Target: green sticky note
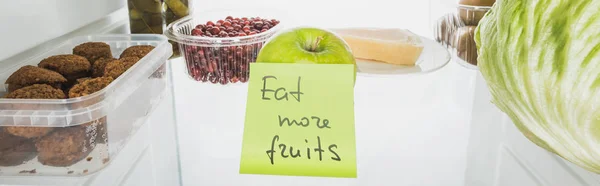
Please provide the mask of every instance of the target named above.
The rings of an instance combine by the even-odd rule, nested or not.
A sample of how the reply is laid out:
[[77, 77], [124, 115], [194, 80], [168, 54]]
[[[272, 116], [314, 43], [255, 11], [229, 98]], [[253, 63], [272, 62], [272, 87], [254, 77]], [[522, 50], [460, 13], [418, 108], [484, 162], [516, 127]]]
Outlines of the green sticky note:
[[357, 178], [354, 109], [354, 66], [342, 64], [287, 64], [251, 63], [244, 132], [240, 165], [240, 174], [254, 174], [329, 177], [352, 178]]

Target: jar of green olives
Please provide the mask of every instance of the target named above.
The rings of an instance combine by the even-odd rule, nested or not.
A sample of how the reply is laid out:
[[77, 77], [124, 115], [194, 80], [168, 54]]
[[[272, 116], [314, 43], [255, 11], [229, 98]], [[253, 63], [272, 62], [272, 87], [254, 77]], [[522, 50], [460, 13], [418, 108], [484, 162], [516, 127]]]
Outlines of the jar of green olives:
[[[128, 0], [130, 31], [132, 34], [141, 33], [162, 34], [165, 27], [169, 24], [190, 14], [190, 0]], [[179, 57], [179, 52], [178, 45], [172, 42], [173, 48], [173, 57]]]

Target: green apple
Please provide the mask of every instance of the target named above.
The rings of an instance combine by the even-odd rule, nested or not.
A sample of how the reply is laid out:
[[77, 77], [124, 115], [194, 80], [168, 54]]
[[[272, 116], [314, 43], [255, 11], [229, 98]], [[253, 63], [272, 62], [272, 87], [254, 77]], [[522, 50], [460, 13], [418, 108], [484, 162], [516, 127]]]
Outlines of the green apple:
[[257, 57], [256, 61], [260, 63], [298, 63], [321, 64], [352, 64], [355, 66], [354, 71], [354, 77], [356, 80], [356, 72], [357, 68], [355, 59], [350, 48], [342, 38], [329, 31], [317, 28], [305, 27], [298, 27], [283, 31], [269, 40], [260, 51]]

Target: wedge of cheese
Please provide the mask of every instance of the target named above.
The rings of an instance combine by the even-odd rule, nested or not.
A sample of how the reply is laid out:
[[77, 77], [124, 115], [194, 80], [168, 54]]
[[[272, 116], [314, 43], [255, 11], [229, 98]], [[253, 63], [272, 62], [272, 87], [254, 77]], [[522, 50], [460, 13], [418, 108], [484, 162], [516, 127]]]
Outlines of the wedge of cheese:
[[350, 28], [346, 29], [335, 29], [333, 31], [343, 38], [349, 45], [355, 57], [355, 58], [382, 62], [399, 65], [414, 65], [421, 54], [424, 47], [422, 41], [419, 36], [405, 29], [381, 28]]

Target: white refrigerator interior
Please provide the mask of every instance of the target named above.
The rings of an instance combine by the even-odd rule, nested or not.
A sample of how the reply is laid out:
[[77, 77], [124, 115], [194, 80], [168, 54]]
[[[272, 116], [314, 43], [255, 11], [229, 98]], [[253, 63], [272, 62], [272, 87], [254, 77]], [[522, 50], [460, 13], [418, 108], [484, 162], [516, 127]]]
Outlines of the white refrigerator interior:
[[[149, 186], [203, 185], [218, 186], [246, 185], [251, 186], [290, 185], [361, 186], [365, 185], [392, 186], [575, 186], [600, 185], [600, 176], [585, 171], [541, 149], [525, 139], [508, 118], [490, 103], [486, 85], [478, 71], [467, 69], [452, 61], [443, 68], [432, 73], [381, 78], [358, 75], [355, 90], [355, 115], [358, 179], [254, 175], [239, 174], [239, 170], [247, 91], [247, 83], [223, 86], [197, 82], [187, 76], [183, 58], [168, 61], [172, 90], [167, 91], [156, 109], [149, 113], [149, 118], [107, 168], [92, 176], [77, 178], [53, 177], [0, 177], [0, 185], [71, 185], [102, 186], [106, 185]], [[43, 1], [16, 1], [0, 6], [0, 24], [5, 26], [0, 32], [0, 63], [10, 63], [6, 59], [16, 55], [27, 56], [26, 50], [68, 33], [75, 35], [111, 33], [124, 33], [128, 31], [126, 1], [118, 0], [105, 1], [89, 0], [47, 0]], [[227, 9], [271, 9], [284, 10], [293, 21], [285, 26], [313, 26], [327, 28], [356, 27], [392, 27], [408, 29], [419, 35], [432, 38], [431, 19], [443, 13], [430, 1], [398, 0], [357, 0], [339, 1], [309, 0], [297, 1], [267, 0], [231, 0], [227, 1], [194, 1], [195, 11]]]
[[0, 24], [4, 25], [0, 32], [0, 40], [4, 43], [0, 45], [0, 61], [50, 40], [58, 37], [89, 24], [105, 16], [126, 6], [126, 1], [116, 0], [101, 1], [93, 0], [46, 0], [42, 1], [19, 1], [3, 2], [0, 8]]

